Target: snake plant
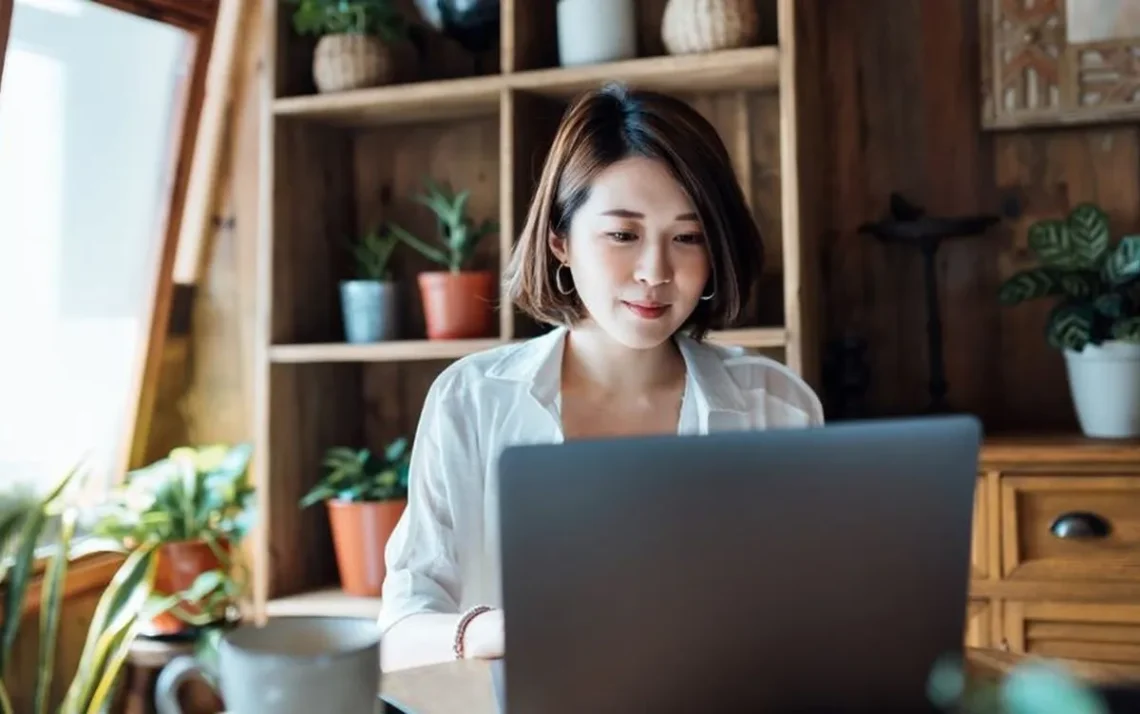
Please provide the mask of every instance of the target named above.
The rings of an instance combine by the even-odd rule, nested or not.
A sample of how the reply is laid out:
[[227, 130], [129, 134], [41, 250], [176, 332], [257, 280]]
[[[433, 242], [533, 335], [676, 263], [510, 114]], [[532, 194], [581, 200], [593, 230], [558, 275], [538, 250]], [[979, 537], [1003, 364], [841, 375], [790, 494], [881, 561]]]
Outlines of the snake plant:
[[[27, 594], [33, 574], [37, 549], [49, 524], [59, 521], [58, 538], [44, 575], [40, 598], [38, 642], [39, 649], [32, 708], [20, 707], [20, 713], [47, 714], [63, 600], [63, 584], [73, 553], [73, 540], [80, 509], [66, 498], [67, 490], [87, 473], [81, 464], [70, 471], [46, 496], [37, 500], [27, 498], [16, 504], [8, 502], [0, 513], [0, 557], [13, 552], [10, 564], [0, 574], [0, 590], [5, 598], [0, 623], [0, 714], [15, 714], [16, 710], [3, 682], [24, 614]], [[174, 599], [155, 596], [154, 587], [157, 560], [154, 546], [144, 546], [127, 555], [97, 604], [75, 674], [69, 684], [58, 714], [100, 714], [108, 707], [131, 644], [142, 625], [172, 605]]]

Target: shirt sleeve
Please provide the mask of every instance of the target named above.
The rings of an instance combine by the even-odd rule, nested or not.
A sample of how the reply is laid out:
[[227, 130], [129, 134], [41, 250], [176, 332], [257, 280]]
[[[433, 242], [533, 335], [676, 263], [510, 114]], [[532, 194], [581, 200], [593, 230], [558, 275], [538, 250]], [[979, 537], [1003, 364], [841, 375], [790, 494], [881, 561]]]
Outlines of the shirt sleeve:
[[457, 612], [461, 596], [461, 577], [455, 538], [455, 481], [473, 467], [472, 435], [457, 428], [461, 410], [455, 395], [454, 380], [445, 372], [434, 382], [427, 395], [413, 442], [409, 468], [407, 505], [385, 548], [386, 574], [382, 592], [379, 625], [383, 633], [399, 621], [413, 614]]

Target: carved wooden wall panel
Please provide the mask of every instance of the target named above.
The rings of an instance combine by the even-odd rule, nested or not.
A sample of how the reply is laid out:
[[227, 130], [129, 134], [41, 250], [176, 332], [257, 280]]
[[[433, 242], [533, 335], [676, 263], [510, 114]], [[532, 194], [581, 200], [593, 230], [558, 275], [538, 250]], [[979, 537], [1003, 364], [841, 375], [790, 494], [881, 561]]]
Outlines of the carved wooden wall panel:
[[980, 0], [983, 109], [982, 124], [989, 129], [1007, 129], [1035, 126], [1099, 123], [1140, 119], [1140, 0]]

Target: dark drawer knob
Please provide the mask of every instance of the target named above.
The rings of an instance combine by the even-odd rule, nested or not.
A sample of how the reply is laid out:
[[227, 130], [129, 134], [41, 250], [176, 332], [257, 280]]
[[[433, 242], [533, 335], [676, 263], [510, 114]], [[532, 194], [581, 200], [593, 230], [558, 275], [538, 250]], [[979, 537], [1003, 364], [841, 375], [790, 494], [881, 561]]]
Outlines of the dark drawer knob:
[[1109, 523], [1103, 518], [1097, 514], [1085, 512], [1071, 512], [1060, 515], [1053, 523], [1049, 529], [1057, 538], [1073, 540], [1103, 538], [1109, 534], [1110, 528]]

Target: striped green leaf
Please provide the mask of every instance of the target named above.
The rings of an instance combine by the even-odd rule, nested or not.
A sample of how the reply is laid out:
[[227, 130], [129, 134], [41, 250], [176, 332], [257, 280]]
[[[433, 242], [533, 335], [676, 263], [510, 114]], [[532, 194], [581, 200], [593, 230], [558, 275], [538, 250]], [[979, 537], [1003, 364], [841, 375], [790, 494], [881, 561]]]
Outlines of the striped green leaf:
[[1103, 267], [1103, 276], [1106, 282], [1118, 286], [1129, 282], [1140, 277], [1140, 236], [1127, 236], [1121, 240], [1109, 256]]
[[1084, 304], [1061, 303], [1052, 310], [1047, 321], [1046, 335], [1048, 343], [1057, 349], [1069, 349], [1080, 351], [1090, 342], [1093, 330], [1094, 312], [1090, 305]]
[[1074, 208], [1069, 215], [1068, 220], [1070, 243], [1069, 249], [1073, 266], [1091, 268], [1097, 267], [1108, 249], [1110, 237], [1110, 228], [1107, 214], [1095, 204], [1083, 203]]
[[41, 595], [38, 672], [35, 690], [34, 711], [38, 714], [47, 714], [55, 663], [57, 639], [62, 610], [64, 582], [69, 563], [69, 555], [78, 517], [78, 509], [68, 508], [63, 515], [57, 555], [49, 561]]
[[1046, 266], [1061, 268], [1072, 268], [1079, 267], [1077, 256], [1073, 248], [1073, 240], [1071, 231], [1067, 222], [1060, 220], [1044, 220], [1031, 226], [1028, 233], [1028, 246]]
[[1085, 270], [1064, 272], [1060, 277], [1061, 286], [1064, 293], [1071, 297], [1083, 299], [1091, 298], [1102, 291], [1102, 283], [1097, 272]]
[[1026, 301], [1059, 294], [1063, 291], [1062, 284], [1063, 272], [1052, 268], [1036, 268], [1016, 273], [1000, 285], [998, 297], [1001, 303], [1007, 305], [1013, 305]]
[[1130, 306], [1129, 300], [1123, 294], [1116, 292], [1109, 292], [1097, 296], [1094, 301], [1094, 306], [1098, 313], [1113, 320], [1123, 317]]
[[1113, 323], [1112, 330], [1112, 334], [1115, 339], [1130, 342], [1140, 343], [1140, 316], [1134, 316], [1119, 320]]
[[4, 685], [2, 680], [0, 680], [0, 714], [15, 714], [13, 706]]

